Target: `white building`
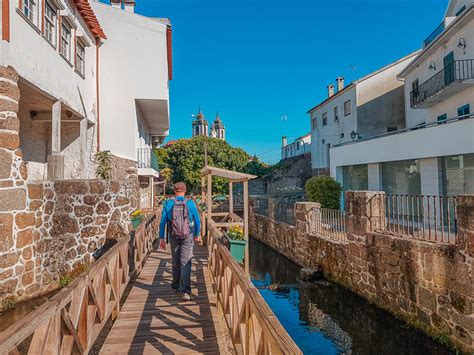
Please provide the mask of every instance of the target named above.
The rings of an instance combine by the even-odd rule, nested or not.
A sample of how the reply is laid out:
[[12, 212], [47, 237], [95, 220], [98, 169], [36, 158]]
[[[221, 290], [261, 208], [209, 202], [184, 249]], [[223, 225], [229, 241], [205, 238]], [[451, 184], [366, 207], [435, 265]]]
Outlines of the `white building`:
[[314, 174], [329, 174], [329, 168], [331, 164], [330, 155], [330, 149], [336, 145], [353, 141], [377, 134], [394, 131], [404, 128], [404, 115], [403, 82], [398, 81], [396, 75], [415, 57], [414, 53], [360, 79], [353, 82], [347, 86], [344, 86], [344, 78], [340, 77], [336, 78], [337, 86], [337, 93], [333, 84], [328, 86], [328, 96], [326, 100], [309, 110], [311, 120], [312, 146], [312, 165]]
[[99, 89], [100, 150], [109, 150], [121, 164], [137, 161], [139, 178], [142, 188], [142, 206], [146, 206], [153, 196], [153, 182], [159, 175], [158, 160], [151, 149], [163, 142], [169, 131], [169, 82], [172, 78], [171, 57], [171, 27], [168, 19], [150, 18], [134, 13], [134, 2], [130, 1], [113, 0], [112, 6], [96, 1], [92, 1], [92, 7], [108, 38], [100, 47], [99, 70], [100, 74]]
[[[14, 67], [19, 76], [18, 86], [20, 91], [18, 107], [20, 146], [30, 180], [93, 178], [95, 174], [94, 154], [100, 150], [108, 150], [115, 156], [116, 170], [125, 175], [125, 169], [138, 164], [140, 178], [147, 196], [142, 202], [147, 206], [151, 200], [150, 188], [153, 177], [158, 177], [158, 168], [151, 147], [162, 142], [169, 129], [169, 94], [168, 83], [171, 78], [171, 28], [168, 20], [149, 18], [133, 13], [134, 1], [113, 0], [112, 5], [86, 0], [69, 1], [65, 0], [2, 0], [0, 17], [2, 33], [0, 48], [0, 67]], [[2, 78], [0, 88], [8, 91], [9, 81]], [[4, 103], [8, 98], [0, 92], [0, 100]]]
[[96, 45], [106, 38], [105, 34], [86, 1], [47, 0], [43, 1], [23, 0], [4, 0], [1, 7], [2, 37], [0, 48], [0, 66], [11, 66], [19, 73], [20, 102], [18, 107], [20, 123], [20, 145], [27, 168], [29, 178], [33, 180], [51, 178], [85, 178], [94, 174], [89, 167], [91, 159], [96, 150], [95, 130], [97, 123], [97, 104], [96, 87], [98, 78], [96, 65], [98, 49]]
[[291, 143], [288, 144], [286, 136], [282, 137], [281, 159], [283, 160], [305, 154], [311, 152], [311, 133], [309, 133], [296, 139]]
[[471, 1], [451, 0], [442, 23], [424, 42], [424, 49], [399, 73], [399, 78], [404, 81], [406, 124], [406, 129], [380, 136], [366, 137], [360, 141], [338, 145], [331, 149], [331, 174], [344, 183], [345, 188], [357, 188], [366, 186], [371, 190], [383, 190], [389, 193], [406, 194], [442, 195], [455, 195], [461, 193], [474, 193], [474, 117], [471, 113], [474, 101], [474, 3]]

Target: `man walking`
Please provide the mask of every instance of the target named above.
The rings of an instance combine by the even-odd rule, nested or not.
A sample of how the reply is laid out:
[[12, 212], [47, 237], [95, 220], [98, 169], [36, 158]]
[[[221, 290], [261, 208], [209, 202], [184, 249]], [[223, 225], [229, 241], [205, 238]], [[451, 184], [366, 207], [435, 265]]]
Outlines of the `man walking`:
[[194, 242], [194, 237], [199, 236], [200, 230], [200, 219], [197, 207], [194, 201], [185, 198], [186, 186], [183, 182], [179, 182], [174, 185], [174, 191], [175, 197], [167, 201], [163, 208], [159, 234], [160, 240], [160, 249], [166, 250], [165, 235], [165, 227], [168, 226], [168, 234], [171, 246], [172, 260], [172, 275], [173, 279], [171, 287], [176, 292], [181, 292], [183, 300], [187, 301], [191, 300], [191, 283], [190, 281]]

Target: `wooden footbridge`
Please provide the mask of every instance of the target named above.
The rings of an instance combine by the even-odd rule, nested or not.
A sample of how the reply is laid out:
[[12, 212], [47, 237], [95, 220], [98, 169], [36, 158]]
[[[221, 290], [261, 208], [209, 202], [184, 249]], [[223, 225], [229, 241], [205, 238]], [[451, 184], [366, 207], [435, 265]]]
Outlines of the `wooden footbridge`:
[[[193, 301], [183, 303], [180, 296], [171, 291], [171, 263], [170, 252], [156, 251], [156, 243], [160, 211], [155, 209], [137, 229], [133, 238], [121, 240], [83, 274], [41, 306], [0, 334], [0, 354], [70, 354], [74, 353], [131, 354], [165, 353], [170, 354], [212, 353], [261, 354], [301, 354], [300, 350], [292, 340], [251, 282], [246, 272], [232, 257], [223, 242], [223, 229], [233, 225], [245, 225], [247, 221], [248, 197], [244, 193], [244, 218], [240, 218], [231, 211], [225, 215], [221, 212], [213, 215], [211, 206], [205, 213], [206, 235], [196, 246], [193, 264], [192, 285]], [[203, 170], [203, 180], [209, 193], [213, 175], [224, 175], [217, 170]], [[242, 181], [246, 186], [250, 175], [226, 172], [225, 176], [233, 183]]]

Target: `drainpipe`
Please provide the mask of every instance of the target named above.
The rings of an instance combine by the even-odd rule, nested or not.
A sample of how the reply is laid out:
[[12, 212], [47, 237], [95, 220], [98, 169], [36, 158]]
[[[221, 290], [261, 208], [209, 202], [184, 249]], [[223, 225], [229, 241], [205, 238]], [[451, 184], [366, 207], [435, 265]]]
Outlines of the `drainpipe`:
[[100, 71], [99, 62], [99, 54], [100, 40], [97, 40], [96, 43], [96, 108], [97, 140], [97, 151], [100, 151], [100, 95], [99, 76]]

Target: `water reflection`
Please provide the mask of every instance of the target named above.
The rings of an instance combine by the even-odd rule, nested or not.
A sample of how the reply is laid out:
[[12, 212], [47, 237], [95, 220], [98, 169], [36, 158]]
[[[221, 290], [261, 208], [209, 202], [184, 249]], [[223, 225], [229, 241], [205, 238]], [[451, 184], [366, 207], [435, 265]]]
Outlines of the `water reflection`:
[[387, 313], [373, 306], [357, 295], [337, 285], [324, 281], [303, 285], [297, 282], [300, 267], [259, 242], [252, 240], [250, 247], [250, 266], [252, 280], [282, 324], [305, 354], [392, 354], [396, 355], [409, 354], [450, 354], [450, 351], [423, 334], [410, 328]]

